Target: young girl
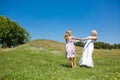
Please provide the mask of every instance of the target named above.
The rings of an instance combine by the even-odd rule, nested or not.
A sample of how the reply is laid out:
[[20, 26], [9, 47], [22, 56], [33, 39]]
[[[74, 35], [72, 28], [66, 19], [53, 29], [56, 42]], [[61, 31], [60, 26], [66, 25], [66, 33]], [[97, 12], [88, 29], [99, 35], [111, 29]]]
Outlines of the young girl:
[[76, 67], [76, 55], [75, 48], [74, 44], [73, 39], [78, 40], [79, 40], [79, 39], [72, 36], [72, 32], [69, 30], [67, 30], [65, 36], [64, 36], [66, 43], [66, 57], [70, 59], [70, 63], [73, 69], [74, 68]]
[[97, 34], [96, 30], [92, 30], [91, 36], [85, 38], [82, 40], [87, 40], [87, 42], [84, 47], [82, 57], [79, 62], [80, 66], [90, 67], [94, 67], [93, 60], [92, 59], [92, 55], [94, 47], [94, 41], [98, 40], [97, 39]]

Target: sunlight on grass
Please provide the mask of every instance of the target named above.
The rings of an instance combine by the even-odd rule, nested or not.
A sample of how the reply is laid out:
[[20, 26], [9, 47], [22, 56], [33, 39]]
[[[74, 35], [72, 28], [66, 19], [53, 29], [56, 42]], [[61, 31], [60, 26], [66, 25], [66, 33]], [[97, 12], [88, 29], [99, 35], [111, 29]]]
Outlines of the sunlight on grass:
[[[15, 48], [7, 49], [0, 49], [0, 80], [119, 80], [120, 78], [120, 55], [120, 51], [119, 49], [113, 50], [94, 50], [93, 57], [95, 67], [93, 68], [89, 68], [79, 67], [79, 65], [78, 63], [82, 53], [82, 48], [78, 47], [76, 47], [77, 57], [77, 67], [74, 69], [72, 69], [69, 63], [69, 60], [65, 58], [65, 52], [64, 50], [65, 46], [63, 43], [53, 42], [55, 41], [40, 40], [36, 40], [38, 41], [33, 41], [24, 45], [19, 46]], [[53, 46], [51, 45], [54, 44]]]

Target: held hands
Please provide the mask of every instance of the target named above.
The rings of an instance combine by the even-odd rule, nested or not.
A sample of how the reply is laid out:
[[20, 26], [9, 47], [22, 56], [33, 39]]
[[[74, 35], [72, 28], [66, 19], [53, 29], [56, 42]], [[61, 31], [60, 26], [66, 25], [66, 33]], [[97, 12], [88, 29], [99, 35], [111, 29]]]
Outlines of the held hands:
[[86, 40], [85, 38], [78, 38], [73, 41], [78, 42]]
[[82, 41], [85, 41], [87, 39], [85, 38], [81, 38]]
[[75, 40], [75, 42], [80, 42], [80, 40]]
[[76, 42], [84, 41], [88, 39], [86, 38], [82, 38], [72, 37], [72, 39]]

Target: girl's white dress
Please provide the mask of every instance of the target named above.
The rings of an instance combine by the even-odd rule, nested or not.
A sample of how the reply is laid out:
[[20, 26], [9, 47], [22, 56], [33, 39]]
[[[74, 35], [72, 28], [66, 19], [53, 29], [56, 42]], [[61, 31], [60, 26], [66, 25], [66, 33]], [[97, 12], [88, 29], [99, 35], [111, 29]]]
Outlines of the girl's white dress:
[[74, 43], [72, 39], [68, 40], [70, 41], [66, 41], [66, 57], [68, 58], [72, 58], [76, 57], [76, 55]]
[[79, 62], [80, 66], [94, 67], [93, 60], [92, 59], [92, 55], [94, 47], [94, 41], [96, 40], [87, 40], [87, 43], [85, 45], [83, 49], [83, 53], [81, 58]]

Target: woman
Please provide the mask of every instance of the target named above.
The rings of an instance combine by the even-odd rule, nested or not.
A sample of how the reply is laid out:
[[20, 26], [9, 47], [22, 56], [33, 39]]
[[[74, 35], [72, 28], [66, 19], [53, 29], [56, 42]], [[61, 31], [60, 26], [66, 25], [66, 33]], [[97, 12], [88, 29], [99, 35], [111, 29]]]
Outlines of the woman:
[[98, 40], [97, 39], [97, 34], [96, 30], [92, 30], [91, 36], [85, 38], [82, 40], [87, 40], [87, 42], [84, 47], [82, 57], [79, 62], [80, 66], [90, 67], [94, 67], [93, 60], [92, 59], [92, 55], [94, 47], [94, 41]]
[[76, 67], [76, 55], [75, 48], [74, 44], [73, 39], [78, 40], [79, 40], [79, 39], [72, 36], [72, 32], [69, 30], [67, 30], [65, 36], [64, 36], [66, 43], [66, 57], [70, 59], [70, 63], [73, 69], [74, 68]]

